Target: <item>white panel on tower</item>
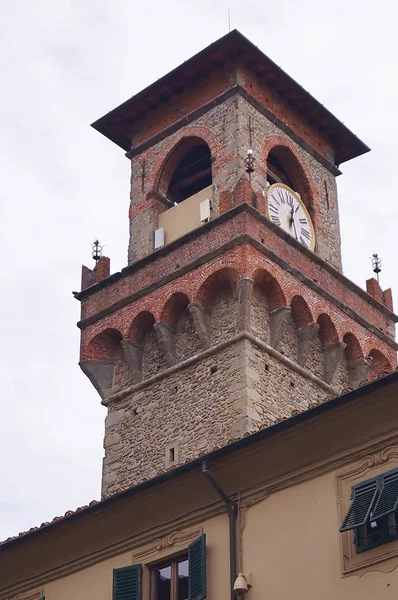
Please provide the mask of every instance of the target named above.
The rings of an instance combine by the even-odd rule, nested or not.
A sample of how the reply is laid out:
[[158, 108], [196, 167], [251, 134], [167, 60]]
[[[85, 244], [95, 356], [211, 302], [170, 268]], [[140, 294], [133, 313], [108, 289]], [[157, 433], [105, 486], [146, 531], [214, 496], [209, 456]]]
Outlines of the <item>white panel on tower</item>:
[[156, 229], [155, 231], [155, 240], [154, 244], [155, 250], [163, 247], [164, 246], [165, 238], [165, 231], [163, 227]]
[[205, 223], [209, 221], [211, 216], [211, 203], [209, 199], [206, 199], [200, 203], [200, 219], [202, 223]]

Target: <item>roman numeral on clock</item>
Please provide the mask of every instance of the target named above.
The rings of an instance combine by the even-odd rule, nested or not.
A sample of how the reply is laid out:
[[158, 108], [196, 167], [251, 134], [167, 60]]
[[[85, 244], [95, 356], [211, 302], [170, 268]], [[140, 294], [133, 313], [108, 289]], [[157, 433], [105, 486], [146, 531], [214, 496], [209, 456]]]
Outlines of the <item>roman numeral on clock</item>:
[[310, 234], [308, 230], [303, 228], [301, 230], [301, 235], [305, 237], [309, 242], [310, 239]]
[[279, 216], [275, 215], [271, 215], [271, 218], [272, 222], [279, 226], [281, 225], [280, 219]]
[[299, 218], [300, 225], [301, 224], [307, 224], [307, 219], [305, 218]]
[[279, 213], [278, 209], [277, 208], [273, 206], [269, 206], [269, 211], [275, 214], [276, 215], [280, 214]]
[[308, 241], [306, 240], [300, 235], [300, 239], [299, 237], [301, 243], [308, 248]]

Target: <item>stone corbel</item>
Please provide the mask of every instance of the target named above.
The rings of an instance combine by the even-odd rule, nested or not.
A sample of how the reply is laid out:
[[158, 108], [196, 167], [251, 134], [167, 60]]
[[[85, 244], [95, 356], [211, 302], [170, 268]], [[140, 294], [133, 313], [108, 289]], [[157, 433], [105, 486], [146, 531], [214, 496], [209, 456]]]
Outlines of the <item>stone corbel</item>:
[[115, 369], [115, 364], [109, 361], [93, 360], [84, 360], [79, 363], [80, 368], [89, 379], [103, 400], [106, 398], [112, 393], [112, 389]]
[[166, 361], [168, 366], [172, 366], [176, 364], [175, 348], [174, 337], [174, 328], [167, 324], [162, 322], [154, 323], [154, 328], [159, 346], [164, 355]]
[[275, 349], [277, 349], [279, 344], [286, 329], [291, 313], [291, 307], [280, 307], [270, 312], [270, 340], [271, 346]]
[[246, 331], [251, 331], [251, 305], [252, 297], [253, 281], [249, 278], [246, 277], [239, 280], [238, 285], [238, 315], [237, 332]]
[[297, 333], [298, 339], [298, 362], [300, 366], [305, 367], [311, 347], [318, 334], [319, 329], [319, 325], [316, 323], [310, 323], [305, 325], [298, 329]]
[[347, 345], [343, 342], [338, 341], [331, 344], [325, 348], [323, 353], [324, 363], [324, 378], [325, 382], [330, 383], [332, 382], [334, 376], [338, 366], [343, 357], [344, 350]]
[[366, 382], [369, 378], [369, 370], [370, 366], [369, 361], [365, 358], [359, 358], [348, 365], [348, 382], [349, 386], [355, 389], [359, 387], [361, 383]]
[[195, 328], [198, 336], [203, 348], [206, 349], [210, 347], [211, 343], [211, 332], [210, 315], [202, 305], [197, 303], [191, 303], [187, 306], [192, 317]]
[[132, 383], [139, 383], [142, 379], [142, 353], [141, 349], [136, 346], [129, 340], [122, 340], [121, 344], [126, 362], [128, 366], [131, 377]]

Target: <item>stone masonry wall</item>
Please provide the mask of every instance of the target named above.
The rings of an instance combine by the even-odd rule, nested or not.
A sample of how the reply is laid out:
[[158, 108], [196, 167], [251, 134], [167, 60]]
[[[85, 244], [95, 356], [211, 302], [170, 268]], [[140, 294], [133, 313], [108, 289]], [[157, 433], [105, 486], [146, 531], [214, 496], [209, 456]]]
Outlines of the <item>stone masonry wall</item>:
[[[173, 445], [178, 456], [179, 465], [242, 436], [235, 429], [246, 402], [245, 373], [241, 366], [243, 347], [241, 342], [201, 361], [194, 366], [175, 373], [132, 394], [122, 401], [110, 404], [106, 422], [104, 467], [103, 472], [103, 495], [108, 495], [152, 477], [166, 470], [166, 446]], [[217, 371], [211, 372], [211, 367], [217, 367]]]
[[[104, 446], [103, 495], [107, 496], [190, 460], [301, 411], [342, 392], [349, 387], [347, 356], [340, 352], [341, 344], [328, 337], [327, 318], [320, 319], [320, 325], [313, 324], [315, 335], [309, 338], [302, 335], [303, 320], [297, 312], [294, 321], [290, 306], [275, 308], [275, 283], [250, 286], [250, 279], [235, 280], [231, 274], [231, 281], [219, 276], [219, 289], [211, 289], [206, 309], [196, 309], [207, 314], [202, 326], [209, 322], [208, 339], [215, 350], [203, 348], [203, 340], [188, 308], [182, 308], [174, 330], [176, 365], [172, 368], [166, 363], [153, 327], [148, 331], [142, 344], [143, 352], [142, 381], [123, 394], [109, 397]], [[244, 283], [246, 294], [238, 306], [238, 291]], [[337, 343], [337, 352], [329, 352]], [[174, 458], [170, 462], [170, 448]], [[242, 321], [243, 314], [250, 318]]]

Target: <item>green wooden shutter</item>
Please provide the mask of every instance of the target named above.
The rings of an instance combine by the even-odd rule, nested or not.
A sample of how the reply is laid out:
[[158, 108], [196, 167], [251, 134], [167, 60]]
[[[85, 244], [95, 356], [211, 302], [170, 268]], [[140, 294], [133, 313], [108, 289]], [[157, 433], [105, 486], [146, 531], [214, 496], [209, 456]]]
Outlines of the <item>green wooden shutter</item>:
[[135, 565], [113, 570], [113, 600], [140, 600], [141, 596], [141, 565]]
[[339, 531], [342, 532], [354, 529], [366, 523], [368, 519], [378, 493], [379, 488], [377, 478], [359, 484], [353, 488], [353, 499], [350, 507], [344, 519]]
[[203, 600], [206, 596], [206, 536], [204, 533], [202, 536], [189, 545], [188, 551], [189, 567], [189, 574], [188, 587], [189, 591], [188, 596], [189, 600]]
[[394, 512], [398, 509], [398, 469], [381, 476], [381, 489], [380, 494], [370, 518], [374, 520]]

